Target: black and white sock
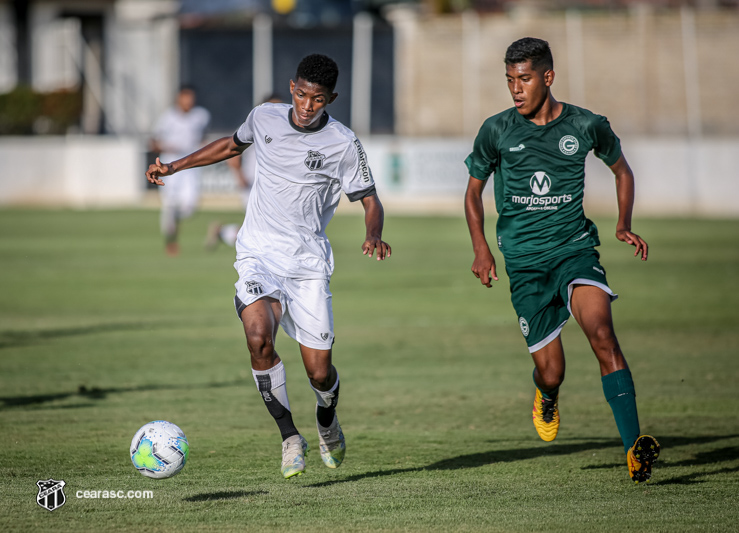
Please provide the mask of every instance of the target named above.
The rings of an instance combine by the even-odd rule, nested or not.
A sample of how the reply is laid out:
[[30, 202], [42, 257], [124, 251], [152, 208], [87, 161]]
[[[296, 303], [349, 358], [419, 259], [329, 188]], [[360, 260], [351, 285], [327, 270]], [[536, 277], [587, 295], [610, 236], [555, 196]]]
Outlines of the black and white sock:
[[286, 387], [286, 376], [284, 367], [281, 360], [277, 365], [270, 369], [264, 371], [260, 371], [252, 369], [252, 373], [258, 389], [269, 412], [275, 420], [281, 433], [283, 441], [292, 436], [300, 434], [293, 423]]
[[311, 385], [311, 387], [315, 392], [317, 400], [317, 406], [316, 415], [318, 424], [325, 428], [330, 426], [333, 420], [335, 414], [335, 410], [338, 403], [339, 393], [339, 376], [337, 371], [336, 376], [336, 381], [330, 390], [326, 391], [320, 391]]

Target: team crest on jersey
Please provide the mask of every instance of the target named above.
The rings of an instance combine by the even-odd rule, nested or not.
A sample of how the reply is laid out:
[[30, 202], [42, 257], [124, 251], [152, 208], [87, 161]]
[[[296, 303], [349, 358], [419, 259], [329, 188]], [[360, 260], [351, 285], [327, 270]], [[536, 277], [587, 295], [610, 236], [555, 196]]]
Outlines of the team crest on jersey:
[[267, 144], [271, 143], [273, 139], [267, 135], [265, 135], [265, 141]]
[[520, 316], [519, 321], [519, 325], [521, 330], [524, 337], [528, 337], [529, 331], [529, 326], [525, 318]]
[[62, 488], [67, 484], [63, 481], [58, 481], [51, 479], [46, 480], [40, 480], [36, 483], [39, 489], [39, 492], [37, 496], [37, 503], [42, 507], [50, 511], [52, 511], [60, 507], [66, 502], [66, 498]]
[[245, 281], [246, 290], [249, 294], [256, 295], [260, 295], [264, 293], [263, 287], [259, 282], [253, 281]]
[[321, 169], [325, 160], [326, 156], [316, 151], [312, 151], [308, 150], [308, 155], [304, 162], [308, 169], [313, 171]]
[[570, 135], [565, 135], [560, 139], [559, 144], [559, 148], [562, 153], [566, 155], [571, 155], [575, 154], [578, 150], [579, 146], [579, 142], [574, 136]]

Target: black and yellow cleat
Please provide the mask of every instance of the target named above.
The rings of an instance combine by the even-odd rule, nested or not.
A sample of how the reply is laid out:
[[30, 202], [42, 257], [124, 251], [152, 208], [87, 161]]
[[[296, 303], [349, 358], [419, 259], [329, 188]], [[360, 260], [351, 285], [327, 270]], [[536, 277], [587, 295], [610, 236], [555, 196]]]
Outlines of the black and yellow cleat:
[[643, 482], [649, 482], [651, 478], [652, 466], [656, 461], [660, 453], [660, 445], [654, 437], [647, 435], [641, 435], [627, 452], [627, 462], [631, 479], [637, 484]]
[[538, 434], [542, 440], [549, 442], [554, 440], [557, 435], [560, 422], [560, 418], [558, 410], [558, 396], [554, 399], [545, 399], [540, 391], [537, 387], [533, 410], [533, 422]]

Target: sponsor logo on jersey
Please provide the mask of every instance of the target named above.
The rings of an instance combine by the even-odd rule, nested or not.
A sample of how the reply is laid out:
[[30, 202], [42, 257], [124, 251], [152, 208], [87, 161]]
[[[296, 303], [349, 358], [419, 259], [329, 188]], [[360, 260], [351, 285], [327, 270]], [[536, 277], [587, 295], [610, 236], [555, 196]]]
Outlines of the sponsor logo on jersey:
[[519, 317], [519, 325], [521, 330], [524, 337], [528, 337], [529, 331], [530, 331], [529, 326], [525, 318], [523, 317]]
[[572, 242], [576, 242], [581, 240], [589, 236], [589, 234], [588, 232], [584, 232], [584, 233], [572, 241]]
[[562, 153], [566, 155], [571, 155], [575, 154], [578, 150], [579, 146], [579, 142], [574, 136], [570, 135], [565, 135], [560, 139], [559, 144], [559, 148]]
[[530, 187], [533, 193], [540, 196], [547, 194], [551, 188], [551, 179], [546, 173], [541, 171], [537, 171], [530, 179]]
[[249, 294], [256, 295], [260, 295], [264, 293], [263, 287], [259, 282], [253, 281], [245, 281], [246, 290]]
[[355, 138], [353, 141], [357, 150], [360, 170], [362, 177], [362, 181], [366, 184], [370, 184], [372, 180], [372, 174], [367, 162], [366, 154], [359, 140]]
[[307, 157], [304, 162], [308, 169], [313, 171], [321, 169], [325, 160], [326, 156], [316, 151], [310, 151], [309, 149]]
[[273, 139], [267, 135], [265, 135], [265, 141], [267, 144], [271, 143]]
[[511, 195], [511, 203], [526, 205], [526, 211], [551, 210], [557, 210], [559, 205], [569, 203], [572, 199], [572, 195], [568, 194], [550, 196], [548, 194], [552, 188], [552, 180], [546, 172], [542, 171], [538, 171], [530, 178], [529, 183], [532, 194], [528, 196], [523, 196]]
[[53, 511], [66, 503], [66, 498], [62, 488], [67, 484], [62, 480], [58, 480], [49, 479], [47, 480], [40, 480], [36, 482], [39, 489], [39, 492], [36, 498], [38, 505], [49, 511]]
[[524, 144], [519, 144], [519, 145], [514, 147], [510, 147], [509, 150], [511, 152], [517, 152], [522, 150], [526, 147], [525, 146]]

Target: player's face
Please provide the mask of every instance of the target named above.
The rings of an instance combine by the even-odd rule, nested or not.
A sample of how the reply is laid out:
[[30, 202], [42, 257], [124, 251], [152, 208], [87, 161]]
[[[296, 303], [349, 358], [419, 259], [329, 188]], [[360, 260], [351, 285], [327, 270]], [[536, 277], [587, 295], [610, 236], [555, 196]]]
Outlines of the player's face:
[[290, 90], [292, 98], [293, 108], [292, 113], [295, 124], [301, 127], [310, 129], [317, 126], [326, 106], [335, 100], [337, 93], [332, 93], [324, 86], [309, 82], [299, 77], [297, 82], [290, 80]]
[[552, 84], [554, 77], [554, 70], [533, 69], [531, 61], [506, 65], [506, 76], [509, 90], [513, 98], [514, 104], [520, 114], [524, 116], [535, 116], [549, 96], [549, 88]]
[[196, 99], [194, 91], [189, 89], [185, 89], [180, 91], [177, 98], [177, 103], [181, 110], [186, 113], [190, 111], [195, 105]]

